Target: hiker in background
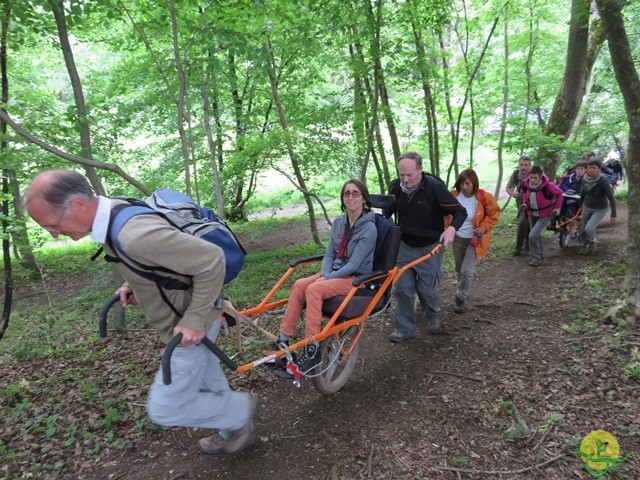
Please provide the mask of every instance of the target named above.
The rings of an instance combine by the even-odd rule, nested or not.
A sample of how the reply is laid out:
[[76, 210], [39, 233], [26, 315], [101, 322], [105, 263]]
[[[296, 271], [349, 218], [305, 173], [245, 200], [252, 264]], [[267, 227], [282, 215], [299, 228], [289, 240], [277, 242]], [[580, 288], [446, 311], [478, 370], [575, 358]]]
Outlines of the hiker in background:
[[[453, 242], [456, 232], [462, 225], [466, 217], [466, 210], [451, 194], [444, 183], [438, 178], [423, 172], [422, 165], [422, 157], [416, 152], [404, 152], [397, 161], [398, 178], [390, 184], [390, 193], [396, 196], [396, 202], [392, 209], [385, 211], [387, 218], [396, 213], [402, 234], [397, 263], [400, 268], [426, 255], [434, 249], [440, 241], [447, 247]], [[435, 334], [441, 330], [441, 310], [438, 304], [438, 288], [443, 275], [442, 266], [443, 254], [439, 253], [407, 270], [398, 280], [393, 289], [396, 305], [394, 328], [388, 339], [395, 343], [406, 341], [415, 337], [416, 323], [414, 312], [414, 298], [416, 293], [423, 309], [428, 333]], [[450, 215], [454, 216], [448, 228], [444, 228], [444, 219]]]
[[[454, 299], [454, 313], [460, 314], [465, 312], [465, 302], [469, 297], [473, 276], [478, 260], [484, 257], [488, 252], [493, 228], [499, 219], [501, 212], [500, 208], [493, 195], [479, 188], [479, 182], [476, 172], [472, 169], [467, 169], [460, 172], [455, 184], [452, 193], [467, 211], [467, 216], [462, 226], [457, 230], [453, 245], [455, 268], [458, 278], [457, 290]], [[450, 223], [451, 217], [445, 223], [446, 227]]]
[[505, 189], [508, 194], [515, 199], [518, 211], [517, 219], [516, 243], [511, 255], [518, 256], [524, 251], [529, 249], [528, 238], [530, 230], [529, 222], [522, 206], [523, 201], [522, 188], [522, 184], [528, 176], [532, 166], [531, 158], [526, 155], [522, 155], [519, 159], [518, 164], [518, 168], [514, 170], [508, 181]]
[[[377, 238], [377, 229], [368, 189], [364, 183], [357, 179], [352, 178], [343, 185], [340, 195], [341, 209], [345, 213], [333, 222], [330, 239], [322, 263], [321, 272], [298, 280], [294, 283], [280, 328], [280, 334], [271, 353], [281, 350], [286, 350], [289, 340], [294, 334], [301, 315], [303, 305], [306, 301], [305, 326], [305, 337], [309, 338], [320, 333], [321, 329], [323, 300], [338, 295], [347, 295], [352, 288], [353, 278], [358, 275], [370, 273], [373, 269], [374, 252]], [[322, 359], [318, 341], [313, 341], [306, 345], [303, 353], [296, 361], [296, 366], [301, 373], [306, 374], [310, 373]]]
[[549, 179], [543, 172], [542, 168], [538, 166], [533, 166], [530, 171], [528, 178], [524, 181], [522, 186], [523, 196], [523, 203], [525, 211], [530, 223], [529, 243], [530, 253], [530, 260], [529, 265], [535, 267], [541, 265], [544, 257], [543, 252], [542, 237], [542, 233], [549, 224], [554, 214], [559, 215], [562, 206], [563, 198], [562, 190], [553, 183]]
[[611, 212], [610, 222], [615, 222], [617, 217], [615, 199], [608, 180], [601, 172], [601, 160], [593, 159], [588, 163], [587, 172], [583, 180], [583, 187], [580, 199], [582, 210], [578, 237], [584, 246], [577, 252], [582, 255], [586, 255], [597, 251], [596, 230], [597, 226], [601, 223], [608, 210], [610, 204]]
[[[215, 355], [199, 344], [205, 335], [214, 343], [221, 323], [221, 310], [212, 307], [221, 293], [225, 271], [225, 259], [221, 248], [175, 228], [159, 215], [141, 215], [132, 218], [123, 226], [118, 237], [123, 252], [134, 261], [182, 273], [166, 275], [191, 285], [191, 290], [170, 290], [168, 295], [173, 303], [174, 310], [162, 299], [155, 282], [136, 274], [122, 263], [115, 264], [127, 283], [118, 289], [123, 305], [138, 303], [143, 308], [150, 324], [158, 330], [161, 339], [166, 343], [175, 335], [183, 333], [183, 341], [170, 358], [174, 382], [164, 386], [161, 367], [157, 373], [148, 396], [147, 411], [151, 421], [160, 425], [194, 427], [219, 430], [198, 442], [198, 451], [209, 454], [237, 453], [250, 446], [254, 439], [253, 424], [258, 400], [250, 394], [232, 391]], [[96, 242], [103, 244], [107, 255], [116, 256], [106, 243], [112, 208], [126, 201], [94, 195], [86, 179], [78, 173], [62, 169], [45, 171], [36, 176], [25, 194], [25, 204], [30, 216], [55, 238], [63, 234], [77, 241], [89, 233]]]

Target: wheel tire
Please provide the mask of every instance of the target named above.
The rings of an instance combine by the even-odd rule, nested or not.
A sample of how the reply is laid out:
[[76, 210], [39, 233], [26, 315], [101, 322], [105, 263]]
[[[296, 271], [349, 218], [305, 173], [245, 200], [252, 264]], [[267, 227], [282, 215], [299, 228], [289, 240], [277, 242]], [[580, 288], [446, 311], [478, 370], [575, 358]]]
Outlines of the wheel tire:
[[569, 244], [571, 238], [570, 233], [566, 227], [564, 227], [560, 229], [559, 240], [559, 244], [561, 248], [567, 248]]
[[[360, 326], [356, 325], [344, 331], [339, 333], [339, 338], [333, 335], [326, 338], [320, 343], [321, 353], [322, 355], [320, 364], [316, 368], [315, 372], [323, 372], [319, 375], [311, 378], [312, 383], [317, 390], [324, 395], [329, 395], [337, 392], [342, 389], [348, 380], [356, 365], [359, 349], [359, 341], [354, 345], [352, 343], [357, 336]], [[345, 357], [341, 352], [341, 344], [344, 339], [343, 349], [349, 349], [353, 345], [351, 352]]]

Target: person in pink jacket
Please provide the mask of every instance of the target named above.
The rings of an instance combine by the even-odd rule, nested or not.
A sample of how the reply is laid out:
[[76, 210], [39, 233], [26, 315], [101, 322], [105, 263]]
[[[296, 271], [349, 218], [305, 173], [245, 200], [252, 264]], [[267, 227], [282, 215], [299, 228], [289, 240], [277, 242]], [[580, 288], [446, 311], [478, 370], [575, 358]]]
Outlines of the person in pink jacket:
[[559, 215], [563, 200], [563, 193], [561, 189], [552, 182], [543, 172], [542, 168], [538, 166], [532, 167], [528, 177], [523, 183], [523, 205], [531, 227], [529, 236], [530, 258], [529, 265], [536, 267], [540, 265], [543, 259], [542, 233], [546, 228], [555, 215]]
[[[458, 275], [458, 284], [455, 299], [454, 313], [461, 314], [465, 312], [465, 302], [469, 297], [473, 276], [478, 260], [484, 257], [488, 252], [492, 231], [500, 216], [501, 210], [493, 195], [480, 188], [477, 174], [472, 168], [461, 171], [454, 186], [453, 195], [467, 211], [467, 218], [461, 227], [457, 230], [453, 245], [455, 270]], [[449, 225], [451, 217], [449, 217], [444, 225]]]

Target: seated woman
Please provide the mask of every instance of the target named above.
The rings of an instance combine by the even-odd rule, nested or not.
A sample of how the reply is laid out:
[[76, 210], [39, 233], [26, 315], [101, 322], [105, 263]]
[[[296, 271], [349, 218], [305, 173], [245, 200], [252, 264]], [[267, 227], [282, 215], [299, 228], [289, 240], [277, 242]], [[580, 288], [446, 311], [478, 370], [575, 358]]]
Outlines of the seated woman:
[[[341, 210], [346, 213], [334, 221], [331, 231], [331, 237], [324, 256], [320, 273], [296, 281], [291, 291], [287, 307], [281, 324], [279, 337], [275, 344], [273, 353], [287, 345], [290, 338], [294, 333], [301, 314], [303, 304], [306, 300], [305, 337], [312, 337], [320, 333], [321, 329], [323, 300], [338, 295], [347, 295], [351, 288], [354, 276], [370, 273], [373, 269], [373, 263], [377, 234], [375, 219], [375, 213], [371, 211], [371, 202], [367, 186], [358, 179], [350, 179], [343, 186], [341, 192]], [[313, 340], [305, 348], [296, 364], [300, 372], [305, 373], [309, 372], [320, 362], [319, 343]]]
[[579, 199], [574, 197], [579, 197], [582, 190], [583, 178], [587, 169], [587, 162], [582, 160], [577, 162], [572, 172], [562, 177], [558, 187], [563, 191], [563, 204], [561, 208], [560, 215], [552, 218], [551, 223], [547, 228], [547, 230], [557, 231], [557, 221], [563, 217], [568, 219], [575, 216], [579, 207]]

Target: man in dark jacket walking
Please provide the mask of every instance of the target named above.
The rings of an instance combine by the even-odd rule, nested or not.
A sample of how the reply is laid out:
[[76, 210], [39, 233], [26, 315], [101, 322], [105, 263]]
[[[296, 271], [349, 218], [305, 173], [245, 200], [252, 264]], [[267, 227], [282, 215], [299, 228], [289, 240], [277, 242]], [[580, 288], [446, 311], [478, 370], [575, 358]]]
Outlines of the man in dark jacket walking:
[[[402, 238], [397, 262], [400, 268], [427, 254], [441, 241], [446, 247], [454, 241], [456, 231], [463, 223], [467, 215], [465, 208], [458, 202], [440, 179], [426, 174], [422, 171], [422, 158], [417, 152], [406, 152], [400, 156], [397, 162], [398, 179], [392, 182], [390, 192], [396, 196], [395, 208], [385, 213], [389, 216], [397, 212]], [[389, 337], [390, 342], [401, 342], [415, 338], [414, 296], [416, 292], [423, 308], [429, 333], [439, 332], [441, 322], [440, 318], [441, 310], [438, 304], [438, 288], [443, 275], [442, 266], [443, 254], [438, 254], [428, 260], [422, 262], [405, 272], [394, 286], [394, 295], [396, 302], [395, 328]], [[448, 229], [444, 229], [444, 218], [449, 215], [454, 217]]]

